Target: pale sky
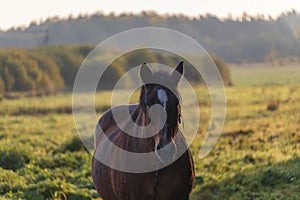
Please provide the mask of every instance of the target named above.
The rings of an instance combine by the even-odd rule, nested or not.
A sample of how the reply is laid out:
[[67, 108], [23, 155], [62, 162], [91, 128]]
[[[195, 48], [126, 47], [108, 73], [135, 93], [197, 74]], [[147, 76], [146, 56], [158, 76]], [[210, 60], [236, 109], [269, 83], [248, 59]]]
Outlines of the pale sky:
[[2, 0], [0, 8], [0, 29], [5, 30], [12, 27], [16, 27], [22, 25], [27, 25], [33, 20], [37, 21], [46, 19], [55, 16], [66, 17], [70, 15], [76, 16], [87, 13], [92, 14], [98, 11], [100, 11], [106, 14], [113, 12], [117, 13], [126, 12], [132, 12], [137, 13], [144, 10], [152, 10], [162, 14], [167, 13], [171, 14], [174, 13], [182, 13], [186, 15], [193, 16], [209, 13], [214, 14], [220, 17], [226, 17], [230, 12], [233, 17], [241, 16], [243, 12], [245, 12], [251, 15], [263, 14], [267, 16], [277, 17], [281, 13], [294, 9], [300, 13], [300, 4], [299, 0], [201, 0], [152, 0], [148, 1], [144, 0]]

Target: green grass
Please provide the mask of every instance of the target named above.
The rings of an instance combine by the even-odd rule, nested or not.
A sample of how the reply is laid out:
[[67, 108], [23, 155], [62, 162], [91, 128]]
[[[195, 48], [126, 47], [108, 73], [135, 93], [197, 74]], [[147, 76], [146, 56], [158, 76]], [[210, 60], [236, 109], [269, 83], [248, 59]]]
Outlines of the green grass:
[[[196, 172], [198, 183], [194, 189], [192, 199], [293, 199], [297, 199], [300, 189], [299, 185], [300, 175], [300, 135], [299, 118], [297, 114], [300, 110], [300, 106], [298, 102], [300, 97], [299, 87], [291, 86], [269, 86], [267, 87], [240, 87], [227, 89], [228, 102], [226, 123], [221, 136], [213, 151], [203, 159], [196, 159]], [[277, 110], [273, 112], [266, 110], [270, 100], [275, 98], [279, 100], [280, 104]], [[193, 145], [193, 149], [201, 144], [198, 139]]]
[[[197, 156], [208, 124], [210, 103], [205, 88], [197, 88], [199, 98], [202, 120], [197, 136], [191, 147], [195, 162], [196, 180], [191, 199], [297, 199], [300, 191], [300, 123], [299, 119], [300, 107], [300, 87], [291, 85], [287, 86], [252, 86], [242, 87], [238, 86], [227, 88], [227, 117], [223, 132], [217, 144], [207, 157], [200, 160]], [[71, 94], [57, 94], [59, 95], [39, 98], [3, 99], [0, 103], [0, 199], [94, 199], [99, 198], [93, 186], [90, 167], [91, 157], [83, 148], [78, 137], [70, 110], [71, 106]], [[96, 94], [98, 116], [109, 106], [110, 92]], [[277, 110], [268, 111], [267, 107], [273, 101], [280, 101]], [[133, 96], [132, 101], [136, 100], [137, 96]]]
[[234, 85], [244, 86], [259, 85], [272, 85], [276, 84], [280, 85], [295, 84], [300, 84], [300, 63], [296, 64], [287, 64], [283, 66], [269, 66], [265, 64], [259, 64], [248, 66], [236, 66], [231, 68], [232, 81]]

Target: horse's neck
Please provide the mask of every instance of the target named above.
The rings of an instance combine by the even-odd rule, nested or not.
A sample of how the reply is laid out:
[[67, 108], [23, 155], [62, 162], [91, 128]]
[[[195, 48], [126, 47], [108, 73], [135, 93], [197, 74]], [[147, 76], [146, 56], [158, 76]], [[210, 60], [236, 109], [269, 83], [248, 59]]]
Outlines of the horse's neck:
[[138, 104], [136, 109], [135, 110], [132, 115], [133, 116], [133, 120], [137, 125], [142, 126], [147, 126], [149, 124], [150, 120], [150, 119], [147, 112], [146, 112], [140, 104]]
[[[134, 117], [133, 121], [137, 124], [136, 125], [144, 127], [149, 125], [150, 121], [150, 119], [148, 113], [141, 107], [143, 106], [138, 105], [134, 112], [134, 114], [132, 116]], [[149, 143], [152, 139], [154, 142], [154, 138], [145, 138], [140, 140], [142, 142], [144, 142]], [[139, 133], [142, 134], [146, 134], [144, 133]]]

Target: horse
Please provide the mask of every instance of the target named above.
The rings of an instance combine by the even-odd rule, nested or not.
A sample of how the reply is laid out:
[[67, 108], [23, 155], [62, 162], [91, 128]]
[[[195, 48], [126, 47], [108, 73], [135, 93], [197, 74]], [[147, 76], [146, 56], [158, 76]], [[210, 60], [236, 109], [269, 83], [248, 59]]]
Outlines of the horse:
[[[113, 107], [104, 113], [97, 123], [95, 134], [95, 151], [92, 160], [92, 178], [96, 189], [100, 196], [105, 200], [174, 200], [188, 200], [194, 183], [194, 165], [192, 155], [180, 130], [181, 118], [181, 99], [177, 90], [177, 86], [183, 74], [183, 60], [177, 64], [177, 66], [171, 72], [163, 71], [152, 71], [144, 62], [139, 68], [140, 77], [143, 83], [138, 104], [124, 105]], [[97, 153], [101, 153], [113, 163], [117, 161], [117, 155], [105, 147], [108, 140], [118, 147], [130, 152], [140, 153], [155, 152], [153, 159], [149, 159], [149, 164], [170, 162], [165, 166], [152, 171], [142, 172], [127, 172], [111, 167], [97, 159]], [[147, 126], [153, 119], [149, 117], [150, 113], [151, 107], [158, 104], [164, 109], [166, 114], [164, 123], [161, 129], [150, 137], [135, 137], [124, 132], [117, 124], [113, 115], [113, 111], [123, 108], [128, 109], [130, 116], [134, 123], [140, 126]], [[163, 120], [163, 117], [155, 114], [155, 120]], [[131, 161], [125, 159], [120, 163], [130, 164]], [[173, 156], [178, 155], [179, 149], [184, 149], [175, 160]], [[144, 133], [134, 133], [138, 136], [142, 136]], [[159, 80], [162, 83], [166, 83], [167, 87], [162, 84], [158, 84]], [[128, 122], [124, 119], [125, 126]], [[106, 142], [104, 138], [108, 139]]]

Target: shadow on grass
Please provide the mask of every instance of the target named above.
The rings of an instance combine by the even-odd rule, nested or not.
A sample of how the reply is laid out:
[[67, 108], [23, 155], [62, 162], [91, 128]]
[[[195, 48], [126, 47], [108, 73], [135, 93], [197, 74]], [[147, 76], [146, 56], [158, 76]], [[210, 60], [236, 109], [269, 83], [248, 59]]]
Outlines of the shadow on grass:
[[203, 199], [207, 200], [214, 199], [299, 199], [300, 189], [300, 160], [299, 156], [287, 161], [279, 163], [266, 165], [245, 170], [238, 173], [231, 177], [215, 182], [201, 183], [195, 187], [192, 196], [191, 200], [199, 200]]

